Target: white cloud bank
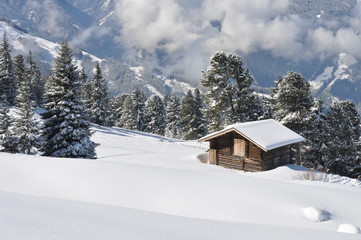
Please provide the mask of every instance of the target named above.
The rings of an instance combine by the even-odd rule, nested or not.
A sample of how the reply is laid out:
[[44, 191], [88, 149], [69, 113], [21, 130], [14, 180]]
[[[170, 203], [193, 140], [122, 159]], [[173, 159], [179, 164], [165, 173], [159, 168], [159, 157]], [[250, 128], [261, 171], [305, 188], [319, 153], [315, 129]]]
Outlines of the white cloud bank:
[[[318, 26], [307, 19], [302, 19], [298, 16], [289, 14], [288, 10], [289, 4], [288, 0], [176, 0], [118, 0], [116, 13], [122, 27], [120, 31], [122, 40], [129, 46], [135, 49], [144, 50], [151, 54], [159, 50], [168, 54], [177, 64], [173, 66], [172, 70], [181, 70], [186, 67], [187, 71], [193, 73], [200, 71], [200, 67], [210, 54], [220, 50], [238, 52], [244, 55], [261, 50], [270, 51], [275, 56], [297, 61], [337, 54], [341, 52], [348, 53], [361, 58], [361, 6], [358, 2], [351, 15], [337, 20], [323, 20]], [[212, 21], [221, 23], [221, 27], [217, 29], [211, 25]]]

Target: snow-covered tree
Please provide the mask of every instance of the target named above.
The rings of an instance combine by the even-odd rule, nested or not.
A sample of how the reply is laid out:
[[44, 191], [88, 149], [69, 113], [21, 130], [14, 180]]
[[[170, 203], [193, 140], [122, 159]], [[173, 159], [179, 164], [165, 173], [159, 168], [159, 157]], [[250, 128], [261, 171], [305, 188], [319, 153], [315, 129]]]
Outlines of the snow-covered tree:
[[4, 145], [4, 151], [11, 152], [25, 153], [28, 154], [37, 147], [39, 146], [38, 135], [39, 133], [37, 123], [33, 116], [34, 115], [31, 108], [30, 91], [30, 84], [29, 79], [26, 73], [24, 64], [24, 60], [22, 55], [17, 55], [14, 59], [14, 71], [15, 75], [18, 85], [18, 93], [16, 99], [17, 106], [19, 107], [19, 111], [16, 117], [14, 118], [12, 126], [9, 128], [8, 135], [6, 138], [7, 144]]
[[175, 96], [171, 96], [169, 100], [167, 101], [166, 112], [166, 123], [165, 136], [175, 138], [179, 138], [180, 136], [181, 125], [180, 122], [180, 104], [179, 99]]
[[324, 108], [323, 103], [320, 99], [316, 99], [314, 104], [311, 108], [309, 114], [305, 118], [304, 124], [305, 122], [306, 126], [304, 127], [303, 136], [306, 138], [303, 144], [302, 165], [311, 168], [315, 169], [324, 170], [325, 166], [325, 158], [327, 150], [325, 143], [327, 140], [327, 135], [325, 123], [326, 117], [326, 112]]
[[202, 114], [203, 103], [201, 98], [200, 91], [196, 89], [193, 96], [192, 91], [188, 91], [184, 98], [182, 99], [180, 117], [181, 115], [181, 122], [182, 138], [188, 140], [195, 140], [207, 134], [206, 122]]
[[91, 84], [91, 92], [92, 90], [91, 99], [91, 104], [89, 109], [89, 113], [91, 121], [97, 124], [102, 125], [104, 126], [109, 125], [109, 120], [108, 109], [109, 105], [108, 92], [107, 84], [105, 80], [102, 75], [100, 67], [99, 62], [96, 63], [95, 71]]
[[358, 161], [358, 141], [359, 133], [356, 133], [353, 124], [353, 122], [357, 116], [350, 113], [350, 102], [345, 102], [342, 101], [338, 102], [334, 102], [329, 108], [327, 114], [326, 123], [327, 139], [325, 143], [327, 150], [325, 153], [325, 166], [329, 172], [336, 173], [342, 175], [348, 175], [351, 170], [357, 165]]
[[44, 122], [42, 133], [44, 140], [41, 150], [45, 156], [77, 158], [95, 158], [95, 148], [96, 144], [90, 140], [91, 133], [90, 130], [90, 124], [84, 113], [84, 107], [80, 97], [80, 92], [81, 84], [79, 80], [79, 74], [76, 67], [73, 63], [72, 56], [73, 53], [67, 42], [63, 42], [58, 56], [55, 60], [54, 72], [52, 76], [48, 81], [45, 96], [45, 107], [48, 111], [42, 115]]
[[123, 105], [116, 108], [115, 110], [120, 112], [119, 115], [119, 121], [117, 122], [117, 126], [123, 127], [127, 129], [143, 131], [144, 129], [144, 120], [145, 96], [138, 88], [131, 93], [132, 94], [120, 96], [118, 100]]
[[133, 104], [135, 108], [136, 114], [137, 130], [142, 131], [144, 130], [144, 119], [145, 103], [146, 99], [142, 91], [138, 89], [137, 89], [133, 91], [132, 96], [133, 100]]
[[127, 95], [127, 96], [123, 104], [123, 108], [121, 118], [120, 116], [120, 120], [122, 123], [122, 127], [126, 129], [133, 130], [138, 130], [137, 117], [138, 113], [136, 108], [135, 106], [134, 99], [133, 95]]
[[205, 118], [203, 113], [204, 111], [204, 104], [202, 96], [199, 89], [195, 88], [193, 96], [194, 96], [194, 108], [193, 113], [194, 115], [192, 123], [194, 129], [195, 135], [195, 139], [201, 138], [202, 137], [206, 135], [208, 131], [207, 126], [207, 122]]
[[252, 89], [250, 88], [253, 80], [249, 73], [247, 68], [244, 67], [240, 57], [235, 54], [227, 54], [223, 52], [218, 52], [212, 56], [207, 71], [203, 73], [203, 76], [201, 80], [202, 84], [207, 88], [206, 97], [206, 102], [208, 105], [206, 112], [210, 126], [210, 130], [215, 131], [219, 130], [226, 125], [237, 122], [241, 122], [258, 119], [254, 115], [254, 98]]
[[[311, 94], [310, 85], [300, 74], [293, 72], [288, 72], [286, 75], [279, 79], [275, 83], [275, 88], [272, 89], [272, 100], [274, 104], [274, 110], [273, 115], [275, 119], [279, 121], [284, 125], [294, 131], [303, 136], [305, 136], [305, 132], [310, 131], [312, 128], [308, 121], [310, 110], [313, 105], [313, 98]], [[302, 151], [305, 151], [305, 146], [303, 142], [301, 146], [303, 148]]]
[[115, 126], [119, 127], [123, 127], [123, 122], [122, 124], [121, 117], [123, 112], [124, 102], [128, 95], [126, 94], [119, 94], [111, 99], [110, 103], [111, 113], [111, 118]]
[[[24, 59], [22, 55], [20, 54], [18, 55], [16, 55], [13, 60], [13, 71], [15, 79], [16, 84], [17, 82], [17, 86], [18, 92], [20, 87], [22, 84], [27, 83], [29, 84], [28, 89], [30, 86], [30, 84], [28, 80], [28, 76], [26, 74], [25, 70]], [[15, 100], [16, 100], [15, 102], [17, 103], [17, 98], [19, 97], [16, 97]], [[18, 107], [18, 104], [16, 104], [17, 105]]]
[[163, 103], [160, 97], [155, 95], [151, 96], [146, 102], [145, 107], [145, 131], [151, 133], [157, 134], [160, 135], [164, 135], [165, 131], [165, 111]]
[[43, 98], [45, 85], [45, 82], [36, 63], [33, 58], [32, 53], [30, 50], [27, 60], [29, 66], [26, 70], [27, 74], [27, 76], [30, 80], [30, 99], [34, 102], [36, 107], [42, 106], [43, 102]]
[[166, 109], [168, 105], [168, 103], [170, 100], [170, 96], [167, 94], [166, 94], [163, 99], [164, 108]]
[[[9, 128], [11, 123], [11, 118], [8, 114], [9, 111], [7, 107], [6, 100], [0, 102], [0, 144], [1, 150], [3, 150], [3, 146], [5, 142], [6, 139], [5, 139], [8, 135]], [[6, 99], [6, 96], [3, 97]]]
[[288, 127], [296, 131], [298, 130], [294, 128], [289, 124], [287, 124], [288, 119], [292, 118], [292, 115], [304, 115], [308, 113], [313, 104], [313, 99], [311, 94], [310, 85], [304, 78], [303, 76], [297, 73], [293, 72], [288, 72], [286, 75], [279, 79], [275, 83], [275, 88], [272, 89], [272, 96], [274, 103], [274, 116], [277, 120], [281, 121]]
[[84, 68], [82, 68], [82, 69], [79, 76], [80, 77], [81, 87], [81, 94], [82, 100], [87, 112], [88, 113], [91, 107], [92, 103], [91, 97], [92, 93], [92, 88], [91, 84], [92, 82], [88, 80], [88, 77], [84, 70]]
[[6, 96], [7, 103], [11, 106], [13, 106], [15, 102], [16, 90], [16, 82], [13, 71], [13, 63], [10, 54], [10, 50], [7, 36], [5, 33], [3, 37], [3, 41], [0, 45], [0, 96]]
[[273, 118], [273, 102], [271, 98], [267, 97], [262, 97], [260, 100], [260, 104], [262, 109], [262, 114], [259, 116], [259, 120], [269, 119]]

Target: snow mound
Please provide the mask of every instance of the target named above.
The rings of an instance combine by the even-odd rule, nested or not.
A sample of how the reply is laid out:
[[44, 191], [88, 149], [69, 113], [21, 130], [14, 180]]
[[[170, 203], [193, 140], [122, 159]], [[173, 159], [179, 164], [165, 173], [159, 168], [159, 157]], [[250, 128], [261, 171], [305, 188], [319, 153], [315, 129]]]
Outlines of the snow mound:
[[209, 163], [209, 154], [207, 153], [203, 153], [198, 155], [197, 154], [197, 159], [202, 163]]
[[311, 221], [318, 222], [322, 222], [330, 220], [330, 213], [324, 210], [314, 207], [308, 207], [303, 209], [303, 214], [305, 218]]
[[351, 224], [346, 223], [339, 225], [337, 232], [338, 231], [339, 232], [346, 233], [350, 233], [357, 234], [361, 233], [360, 228], [358, 226]]

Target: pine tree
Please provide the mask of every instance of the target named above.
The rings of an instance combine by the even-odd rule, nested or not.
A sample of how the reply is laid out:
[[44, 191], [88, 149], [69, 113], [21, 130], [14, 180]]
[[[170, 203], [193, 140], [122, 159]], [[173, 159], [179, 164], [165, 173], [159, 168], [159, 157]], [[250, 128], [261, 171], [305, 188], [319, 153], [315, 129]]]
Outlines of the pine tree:
[[194, 113], [193, 122], [192, 120], [195, 135], [195, 139], [198, 139], [206, 135], [208, 131], [207, 130], [207, 123], [204, 117], [203, 111], [204, 107], [202, 96], [199, 89], [197, 88], [196, 88], [193, 95], [194, 97], [194, 106], [193, 115]]
[[180, 106], [179, 99], [175, 96], [171, 96], [168, 101], [167, 103], [166, 112], [166, 123], [165, 136], [175, 138], [179, 138], [180, 136], [180, 126], [181, 128], [180, 121]]
[[326, 119], [326, 115], [323, 103], [320, 99], [316, 99], [314, 104], [309, 113], [305, 118], [305, 124], [307, 124], [304, 128], [303, 135], [305, 139], [303, 146], [302, 165], [306, 167], [321, 170], [325, 170], [325, 158], [327, 149], [324, 143], [327, 141], [327, 134], [325, 124]]
[[45, 82], [36, 63], [33, 58], [32, 53], [30, 50], [27, 60], [29, 67], [26, 69], [27, 75], [30, 80], [30, 99], [36, 104], [34, 105], [38, 107], [42, 106], [43, 102], [43, 98], [45, 85]]
[[[5, 101], [0, 101], [0, 145], [2, 152], [5, 144], [6, 146], [6, 138], [8, 135], [9, 128], [11, 123], [11, 118], [8, 114], [9, 110], [6, 107], [7, 104], [5, 99]], [[6, 99], [6, 96], [4, 96], [2, 97]]]
[[39, 145], [38, 138], [39, 133], [37, 123], [33, 116], [34, 115], [31, 108], [30, 93], [30, 84], [29, 79], [25, 71], [24, 60], [22, 55], [17, 55], [14, 59], [14, 69], [15, 75], [18, 85], [18, 94], [16, 98], [16, 102], [19, 109], [18, 116], [15, 117], [7, 138], [7, 144], [3, 147], [5, 147], [4, 151], [13, 152], [24, 153], [28, 154]]
[[[313, 106], [313, 97], [312, 97], [309, 83], [304, 79], [302, 75], [294, 72], [288, 72], [286, 75], [276, 81], [275, 89], [274, 87], [271, 94], [274, 105], [274, 110], [273, 114], [275, 119], [279, 121], [284, 125], [299, 134], [305, 137], [305, 132], [310, 131], [310, 126], [312, 130], [312, 128], [306, 120], [309, 116], [311, 107]], [[305, 143], [301, 143], [302, 152], [307, 151]], [[293, 154], [296, 151], [292, 151]], [[293, 158], [296, 156], [292, 156]]]
[[325, 143], [327, 150], [325, 153], [325, 166], [328, 170], [330, 172], [348, 176], [352, 170], [357, 164], [358, 160], [358, 141], [359, 140], [355, 141], [357, 134], [355, 133], [355, 129], [353, 125], [353, 117], [350, 116], [349, 107], [349, 103], [348, 103], [342, 101], [333, 103], [329, 108], [327, 114], [326, 123], [327, 139]]
[[200, 91], [196, 89], [193, 96], [192, 91], [188, 91], [184, 98], [182, 99], [180, 116], [181, 118], [181, 122], [182, 138], [186, 140], [194, 140], [206, 135], [207, 131], [205, 121], [203, 117], [202, 110], [203, 103], [201, 98]]
[[145, 122], [144, 118], [145, 104], [146, 99], [143, 93], [143, 92], [138, 89], [137, 89], [132, 92], [133, 103], [135, 108], [136, 114], [137, 130], [142, 131], [144, 130], [144, 126]]
[[126, 129], [133, 130], [138, 130], [137, 117], [138, 113], [135, 107], [135, 105], [133, 101], [134, 99], [132, 95], [128, 95], [125, 100], [123, 105], [123, 109], [122, 114], [120, 120], [122, 123], [122, 127]]
[[165, 131], [165, 111], [163, 103], [160, 97], [155, 95], [154, 95], [146, 101], [145, 110], [145, 131], [151, 133], [157, 134], [160, 135], [164, 135]]
[[58, 56], [55, 60], [54, 72], [47, 85], [45, 96], [45, 106], [48, 111], [42, 115], [44, 121], [44, 125], [42, 133], [44, 140], [42, 150], [45, 156], [77, 158], [95, 158], [95, 148], [96, 144], [89, 139], [91, 135], [89, 122], [84, 115], [84, 108], [80, 96], [80, 88], [81, 84], [79, 80], [79, 74], [76, 67], [72, 62], [72, 51], [67, 42], [63, 42]]
[[119, 127], [123, 127], [123, 122], [122, 124], [121, 117], [123, 112], [124, 102], [128, 95], [124, 94], [120, 94], [116, 96], [111, 100], [111, 111], [112, 113], [111, 118], [115, 125], [115, 126]]
[[130, 95], [124, 95], [117, 100], [123, 104], [115, 110], [120, 112], [119, 115], [119, 120], [117, 126], [132, 130], [144, 131], [144, 117], [145, 99], [144, 95], [139, 89], [135, 89]]
[[206, 112], [210, 126], [210, 130], [215, 131], [219, 130], [225, 126], [225, 125], [237, 122], [242, 122], [250, 120], [255, 120], [254, 112], [254, 101], [252, 88], [250, 88], [253, 80], [248, 71], [243, 65], [240, 57], [234, 54], [227, 54], [222, 52], [218, 52], [211, 57], [210, 66], [204, 74], [201, 80], [203, 86], [207, 87], [206, 98], [206, 102], [208, 105]]
[[166, 109], [168, 105], [168, 103], [170, 100], [170, 96], [167, 94], [166, 94], [163, 99], [164, 108]]
[[8, 41], [6, 34], [4, 34], [3, 39], [3, 41], [0, 46], [0, 96], [4, 96], [4, 94], [5, 94], [7, 102], [10, 106], [13, 106], [15, 102], [16, 90], [16, 83], [15, 78], [13, 72], [13, 63], [10, 55], [10, 51]]
[[[79, 75], [79, 80], [81, 84], [81, 98], [85, 109], [85, 113], [87, 118], [90, 119], [90, 110], [92, 103], [91, 97], [92, 93], [92, 90], [91, 81], [88, 80], [88, 77], [84, 70], [84, 68], [83, 67]], [[111, 120], [110, 121], [111, 123]]]
[[355, 142], [359, 142], [360, 138], [360, 133], [361, 129], [360, 122], [360, 116], [357, 111], [355, 104], [350, 100], [346, 100], [344, 101], [340, 101], [339, 103], [346, 114], [350, 120], [353, 133], [353, 138]]
[[95, 72], [91, 84], [91, 92], [92, 90], [91, 99], [91, 104], [89, 110], [90, 117], [91, 121], [97, 124], [102, 125], [104, 126], [109, 125], [108, 107], [109, 102], [108, 95], [108, 90], [106, 82], [102, 75], [100, 67], [99, 62], [96, 63]]
[[[303, 115], [308, 113], [313, 104], [313, 99], [311, 94], [310, 85], [300, 74], [293, 72], [288, 72], [286, 75], [276, 81], [276, 85], [274, 89], [272, 89], [272, 96], [274, 103], [274, 116], [277, 120], [281, 121], [285, 120], [293, 114], [296, 113]], [[288, 126], [289, 127], [292, 129], [292, 127]]]
[[270, 119], [274, 118], [273, 117], [273, 102], [271, 98], [267, 97], [262, 97], [260, 101], [260, 105], [262, 110], [262, 114], [259, 116], [259, 120]]

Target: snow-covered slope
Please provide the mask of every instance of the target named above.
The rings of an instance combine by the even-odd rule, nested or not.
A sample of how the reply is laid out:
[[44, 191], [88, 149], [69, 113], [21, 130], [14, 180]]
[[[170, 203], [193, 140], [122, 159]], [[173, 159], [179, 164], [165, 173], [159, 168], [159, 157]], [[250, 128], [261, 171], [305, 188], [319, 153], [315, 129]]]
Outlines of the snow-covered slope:
[[356, 104], [360, 103], [361, 99], [359, 92], [361, 82], [357, 80], [361, 73], [359, 60], [349, 54], [341, 53], [335, 61], [337, 63], [333, 65], [328, 65], [324, 66], [324, 71], [310, 81], [314, 94], [324, 99], [328, 103], [332, 102], [332, 99], [335, 98], [342, 100], [352, 99]]
[[[187, 83], [173, 79], [169, 79], [159, 74], [155, 74], [151, 72], [146, 72], [144, 67], [132, 67], [128, 64], [122, 61], [113, 59], [103, 59], [77, 48], [72, 45], [74, 52], [74, 58], [79, 69], [84, 68], [89, 77], [92, 77], [94, 67], [96, 61], [100, 62], [102, 69], [103, 75], [108, 82], [111, 94], [124, 93], [131, 93], [135, 88], [142, 89], [148, 95], [154, 94], [156, 92], [162, 95], [173, 93], [180, 96], [185, 92], [193, 88]], [[5, 22], [0, 21], [0, 36], [6, 33], [9, 40], [12, 55], [20, 54], [27, 56], [30, 50], [32, 51], [34, 57], [37, 61], [42, 72], [48, 74], [54, 60], [58, 53], [59, 44], [47, 40], [42, 38], [33, 36], [18, 29]]]
[[245, 173], [201, 163], [197, 157], [208, 147], [194, 142], [174, 140], [150, 134], [116, 128], [94, 126], [95, 133], [92, 139], [101, 144], [97, 149], [99, 160], [61, 159], [0, 153], [0, 234], [5, 239], [87, 239], [256, 239], [359, 239], [360, 235], [336, 232], [340, 224], [356, 228], [361, 226], [361, 206], [359, 202], [361, 194], [361, 183], [355, 180], [349, 180], [346, 184], [310, 181], [301, 181], [299, 176], [305, 169], [290, 165], [271, 171], [260, 173]]

